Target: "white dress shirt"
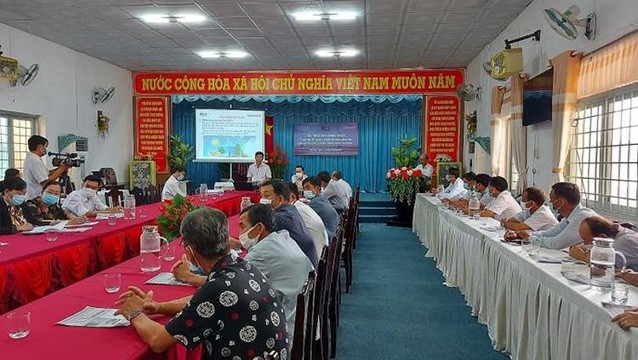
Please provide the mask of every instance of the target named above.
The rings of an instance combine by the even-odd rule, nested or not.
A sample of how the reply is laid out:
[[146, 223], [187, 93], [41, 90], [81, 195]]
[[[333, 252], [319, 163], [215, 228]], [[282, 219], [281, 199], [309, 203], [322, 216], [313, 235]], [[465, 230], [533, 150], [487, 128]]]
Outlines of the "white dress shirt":
[[328, 183], [322, 193], [322, 196], [326, 197], [337, 211], [341, 211], [348, 208], [349, 202], [349, 197], [346, 189], [343, 185], [332, 179]]
[[86, 213], [94, 211], [102, 211], [107, 209], [106, 205], [102, 203], [97, 195], [90, 198], [86, 197], [81, 189], [72, 192], [67, 196], [62, 206], [62, 208], [69, 211], [77, 216], [84, 216]]
[[493, 200], [493, 199], [490, 193], [486, 190], [482, 193], [482, 194], [479, 199], [480, 203], [484, 205], [484, 206], [488, 206]]
[[28, 201], [42, 194], [42, 183], [48, 179], [49, 174], [49, 170], [45, 162], [45, 157], [40, 157], [31, 152], [27, 152], [23, 165], [24, 179], [27, 184], [26, 195]]
[[464, 187], [464, 183], [461, 178], [457, 178], [454, 183], [450, 183], [448, 186], [440, 196], [443, 199], [456, 199], [464, 195], [467, 190]]
[[249, 178], [251, 182], [261, 183], [268, 179], [272, 178], [271, 168], [265, 163], [262, 162], [259, 168], [255, 163], [251, 164], [248, 170], [247, 174], [247, 178]]
[[512, 217], [518, 213], [522, 211], [520, 205], [514, 198], [509, 191], [505, 190], [500, 193], [496, 198], [492, 200], [490, 204], [486, 206], [486, 210], [491, 210], [494, 214], [493, 218], [500, 221], [500, 220]]
[[[614, 250], [621, 252], [625, 256], [626, 260], [626, 267], [638, 272], [638, 233], [626, 228], [619, 226], [619, 231], [615, 238], [613, 245]], [[617, 265], [623, 265], [618, 262], [619, 257], [617, 257]]]
[[302, 187], [303, 179], [304, 181], [307, 177], [308, 176], [304, 173], [302, 173], [302, 175], [301, 179], [297, 177], [296, 172], [291, 178], [291, 182], [295, 184], [299, 190], [303, 190], [303, 185]]
[[434, 170], [432, 165], [428, 163], [424, 167], [422, 164], [418, 164], [414, 169], [415, 170], [421, 170], [422, 172], [422, 177], [427, 177], [431, 178], [432, 176], [433, 170]]
[[179, 181], [172, 174], [167, 180], [163, 188], [162, 195], [161, 194], [162, 201], [168, 200], [172, 200], [175, 195], [179, 194], [182, 196], [187, 196], [181, 190], [179, 186]]
[[551, 211], [546, 205], [541, 205], [532, 215], [527, 207], [522, 211], [516, 214], [513, 218], [519, 222], [525, 224], [533, 231], [540, 231], [547, 230], [558, 224], [558, 221], [554, 215]]
[[563, 218], [560, 222], [549, 230], [531, 232], [530, 241], [543, 247], [551, 249], [562, 249], [583, 242], [579, 234], [579, 228], [582, 220], [588, 217], [597, 215], [595, 211], [588, 208], [582, 207], [579, 203], [573, 210], [567, 218]]
[[303, 219], [306, 227], [314, 242], [316, 250], [317, 256], [320, 257], [324, 246], [329, 246], [329, 240], [326, 228], [322, 220], [316, 212], [308, 205], [300, 201], [296, 201], [293, 205], [297, 208]]

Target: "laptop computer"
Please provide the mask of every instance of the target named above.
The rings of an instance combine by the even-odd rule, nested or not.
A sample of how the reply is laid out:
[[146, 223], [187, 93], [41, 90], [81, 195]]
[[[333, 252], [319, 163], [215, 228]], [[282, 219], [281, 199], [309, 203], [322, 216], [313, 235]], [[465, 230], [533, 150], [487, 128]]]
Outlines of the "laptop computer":
[[239, 182], [234, 182], [235, 190], [242, 191], [256, 191], [258, 187], [259, 186], [255, 183], [242, 181], [241, 182], [237, 181]]

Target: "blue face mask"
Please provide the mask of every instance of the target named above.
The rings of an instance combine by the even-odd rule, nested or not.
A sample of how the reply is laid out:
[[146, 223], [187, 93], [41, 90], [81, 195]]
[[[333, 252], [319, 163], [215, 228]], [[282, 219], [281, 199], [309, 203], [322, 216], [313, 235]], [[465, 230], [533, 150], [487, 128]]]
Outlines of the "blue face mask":
[[[205, 271], [204, 270], [199, 264], [195, 265], [194, 262], [189, 262], [189, 270], [195, 274], [200, 275], [206, 275]], [[194, 256], [193, 255], [193, 260], [196, 260]], [[192, 254], [192, 249], [191, 252]]]
[[18, 206], [22, 205], [26, 200], [26, 195], [18, 195], [14, 194], [10, 202], [11, 202], [11, 205]]
[[306, 199], [313, 199], [315, 196], [315, 194], [310, 190], [304, 190], [303, 195]]
[[42, 201], [47, 205], [52, 205], [58, 203], [59, 199], [59, 197], [48, 193], [45, 193], [42, 197]]
[[466, 183], [464, 183], [464, 188], [465, 190], [469, 190], [469, 185]]

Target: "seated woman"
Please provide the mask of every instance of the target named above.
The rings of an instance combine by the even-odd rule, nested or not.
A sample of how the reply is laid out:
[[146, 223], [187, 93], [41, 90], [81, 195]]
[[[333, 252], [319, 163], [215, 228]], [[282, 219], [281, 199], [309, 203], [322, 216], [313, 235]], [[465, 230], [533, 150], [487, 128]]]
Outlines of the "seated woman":
[[70, 224], [79, 224], [85, 221], [85, 217], [78, 217], [67, 211], [63, 210], [59, 203], [59, 198], [61, 191], [61, 184], [54, 180], [49, 180], [43, 186], [42, 195], [26, 202], [22, 206], [22, 210], [25, 217], [28, 222], [36, 226], [49, 225], [60, 220], [70, 220]]
[[21, 231], [28, 231], [33, 229], [33, 225], [28, 222], [24, 217], [22, 211], [21, 206], [24, 202], [26, 198], [26, 182], [18, 177], [12, 177], [4, 180], [3, 186], [2, 199], [0, 202], [0, 234], [12, 234]]
[[522, 210], [519, 204], [513, 197], [509, 191], [507, 191], [508, 185], [507, 180], [500, 176], [496, 176], [491, 179], [489, 184], [491, 189], [490, 194], [493, 199], [490, 203], [480, 214], [481, 217], [490, 217], [500, 221], [503, 219], [509, 218], [522, 211]]
[[525, 230], [540, 231], [547, 230], [558, 224], [558, 221], [549, 208], [545, 204], [547, 197], [545, 193], [541, 188], [533, 187], [528, 187], [523, 191], [521, 206], [523, 207], [523, 211], [510, 218], [505, 219], [501, 221], [503, 226], [509, 230]]

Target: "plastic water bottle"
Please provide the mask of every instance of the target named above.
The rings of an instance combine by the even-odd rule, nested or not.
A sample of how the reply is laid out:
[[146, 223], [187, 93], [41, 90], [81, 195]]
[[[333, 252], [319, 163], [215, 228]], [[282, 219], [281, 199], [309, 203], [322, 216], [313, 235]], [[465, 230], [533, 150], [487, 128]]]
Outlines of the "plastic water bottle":
[[242, 197], [242, 200], [240, 204], [240, 212], [242, 212], [248, 207], [252, 205], [252, 203], [250, 197]]
[[468, 211], [470, 216], [475, 220], [481, 219], [480, 218], [480, 202], [476, 196], [474, 192], [473, 192], [468, 202]]
[[159, 235], [157, 226], [149, 225], [143, 226], [143, 230], [140, 239], [140, 268], [142, 272], [152, 272], [157, 271], [161, 268], [160, 257], [160, 250], [161, 242], [163, 238]]
[[123, 205], [124, 219], [129, 220], [134, 220], [136, 217], [136, 206], [135, 197], [132, 195], [128, 195], [124, 200]]

